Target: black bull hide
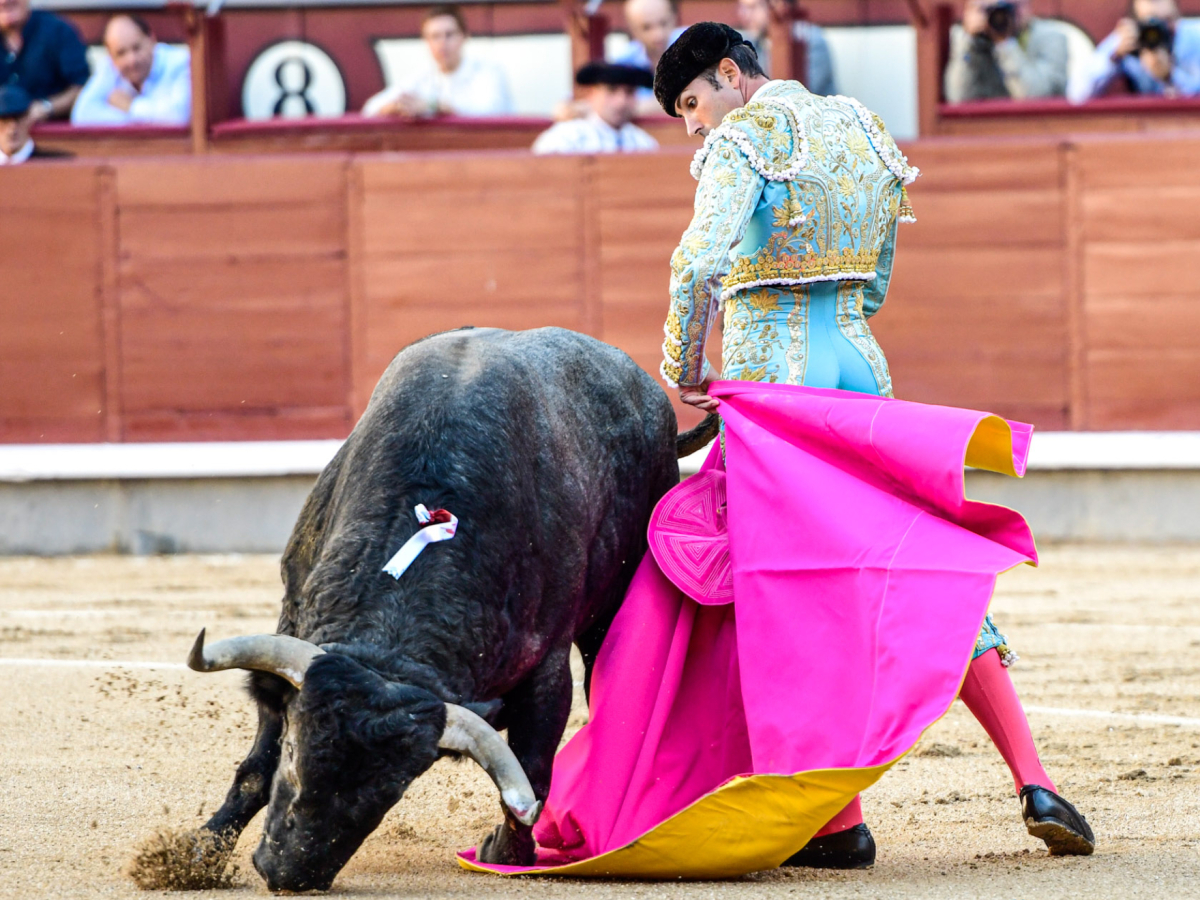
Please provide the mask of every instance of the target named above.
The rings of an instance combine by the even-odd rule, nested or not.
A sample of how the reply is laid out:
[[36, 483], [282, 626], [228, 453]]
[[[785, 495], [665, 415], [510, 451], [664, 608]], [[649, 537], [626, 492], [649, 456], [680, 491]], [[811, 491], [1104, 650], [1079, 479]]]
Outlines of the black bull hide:
[[[675, 415], [662, 389], [621, 351], [561, 328], [519, 332], [467, 329], [426, 338], [401, 351], [384, 373], [362, 418], [310, 493], [282, 558], [284, 597], [277, 631], [320, 645], [326, 652], [311, 663], [298, 690], [277, 675], [253, 671], [249, 685], [260, 715], [256, 739], [220, 809], [203, 828], [230, 850], [250, 818], [267, 805], [263, 837], [253, 862], [271, 889], [325, 889], [411, 783], [437, 759], [449, 703], [467, 706], [503, 730], [539, 801], [548, 796], [553, 756], [567, 722], [572, 694], [569, 648], [577, 643], [590, 676], [596, 653], [646, 548], [646, 527], [654, 505], [678, 480], [677, 453], [690, 452], [713, 436], [715, 418], [677, 440]], [[413, 506], [450, 509], [461, 521], [455, 538], [429, 547], [398, 581], [382, 571], [384, 564], [417, 529]], [[527, 865], [535, 853], [531, 830], [505, 808], [505, 819], [481, 845], [484, 859]]]

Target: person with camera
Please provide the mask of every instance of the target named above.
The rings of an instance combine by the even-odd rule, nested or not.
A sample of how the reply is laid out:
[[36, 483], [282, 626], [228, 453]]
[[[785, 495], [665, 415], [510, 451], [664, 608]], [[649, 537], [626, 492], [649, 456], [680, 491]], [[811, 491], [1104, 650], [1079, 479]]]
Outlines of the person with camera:
[[1029, 0], [1010, 2], [992, 2], [988, 0], [966, 0], [961, 27], [952, 34], [950, 59], [944, 77], [945, 100], [952, 103], [1001, 98], [1023, 99], [1064, 96], [1068, 81], [1068, 47], [1066, 37], [1052, 25], [1029, 15]]
[[1192, 96], [1200, 94], [1200, 23], [1181, 19], [1175, 0], [1133, 0], [1129, 16], [1120, 20], [1112, 34], [1099, 44], [1087, 68], [1072, 79], [1068, 95], [1073, 102], [1080, 103], [1107, 93], [1122, 82], [1131, 93], [1162, 96]]

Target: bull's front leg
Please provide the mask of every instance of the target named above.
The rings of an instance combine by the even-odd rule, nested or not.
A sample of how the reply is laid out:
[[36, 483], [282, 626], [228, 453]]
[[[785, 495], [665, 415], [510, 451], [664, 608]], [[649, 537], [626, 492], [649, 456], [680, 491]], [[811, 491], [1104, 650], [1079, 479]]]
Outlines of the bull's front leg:
[[142, 843], [130, 866], [130, 874], [140, 887], [151, 890], [199, 890], [230, 886], [226, 870], [241, 832], [253, 817], [269, 800], [271, 782], [279, 759], [283, 717], [281, 708], [260, 700], [258, 732], [250, 753], [239, 767], [225, 802], [206, 824], [196, 831], [175, 832], [163, 831]]
[[[570, 667], [570, 642], [553, 650], [524, 682], [504, 697], [509, 745], [525, 772], [538, 800], [544, 805], [549, 792], [553, 760], [569, 717], [572, 697], [572, 677]], [[536, 848], [531, 826], [520, 823], [502, 803], [505, 819], [483, 842], [479, 849], [479, 859], [486, 863], [509, 865], [532, 865], [536, 860]]]
[[272, 780], [280, 758], [280, 742], [283, 726], [283, 712], [260, 700], [258, 704], [259, 720], [255, 740], [250, 752], [237, 769], [233, 783], [226, 796], [224, 803], [201, 829], [215, 836], [231, 851], [241, 833], [251, 820], [269, 802]]

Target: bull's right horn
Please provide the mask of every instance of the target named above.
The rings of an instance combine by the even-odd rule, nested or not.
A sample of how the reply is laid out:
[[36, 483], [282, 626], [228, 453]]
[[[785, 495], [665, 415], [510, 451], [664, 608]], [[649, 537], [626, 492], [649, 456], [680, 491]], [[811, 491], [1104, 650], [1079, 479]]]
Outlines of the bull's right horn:
[[264, 634], [236, 637], [222, 640], [205, 647], [205, 629], [201, 629], [186, 661], [191, 669], [201, 672], [210, 672], [232, 669], [247, 669], [269, 672], [285, 679], [298, 689], [302, 686], [305, 674], [310, 662], [326, 652], [314, 644], [288, 635], [276, 634]]
[[527, 825], [535, 824], [541, 810], [541, 806], [523, 769], [510, 748], [497, 731], [478, 715], [464, 707], [447, 703], [446, 707], [447, 721], [439, 746], [469, 755], [486, 771], [499, 789], [504, 803], [518, 820]]

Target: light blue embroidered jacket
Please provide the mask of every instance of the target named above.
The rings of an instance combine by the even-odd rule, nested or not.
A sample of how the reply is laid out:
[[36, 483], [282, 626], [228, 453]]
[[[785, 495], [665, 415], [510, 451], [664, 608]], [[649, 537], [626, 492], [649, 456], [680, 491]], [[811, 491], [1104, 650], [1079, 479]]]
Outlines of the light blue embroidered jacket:
[[[795, 81], [773, 81], [762, 87], [745, 106], [731, 113], [710, 134], [692, 162], [692, 174], [699, 181], [693, 218], [672, 258], [671, 303], [665, 329], [663, 376], [671, 384], [700, 384], [706, 371], [705, 347], [718, 303], [741, 304], [779, 313], [781, 292], [801, 293], [799, 286], [841, 282], [839, 316], [846, 319], [873, 315], [883, 303], [891, 271], [897, 221], [914, 221], [905, 189], [920, 173], [905, 160], [879, 118], [851, 98], [817, 96]], [[891, 392], [884, 361], [864, 325], [838, 322], [876, 371], [881, 393]], [[739, 375], [731, 373], [729, 322], [727, 318], [725, 377], [803, 382], [803, 361], [788, 377], [749, 368], [744, 357]], [[779, 330], [778, 322], [762, 325], [762, 315], [752, 323], [759, 335]]]

